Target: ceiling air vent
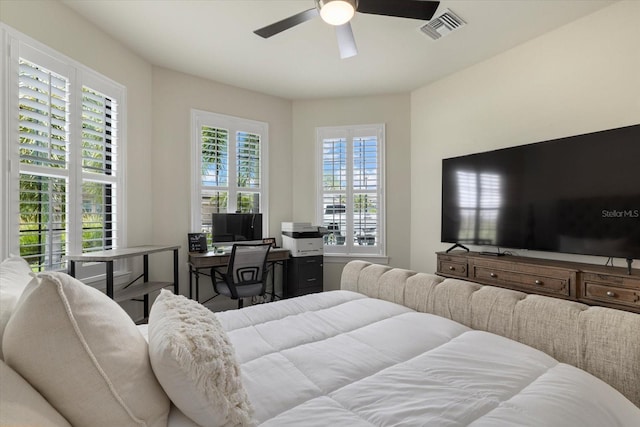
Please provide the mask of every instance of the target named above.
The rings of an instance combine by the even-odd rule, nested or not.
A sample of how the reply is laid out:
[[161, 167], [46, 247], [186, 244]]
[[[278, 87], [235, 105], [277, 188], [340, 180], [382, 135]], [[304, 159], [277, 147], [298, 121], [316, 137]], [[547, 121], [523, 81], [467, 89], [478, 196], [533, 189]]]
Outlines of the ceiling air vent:
[[420, 28], [420, 30], [435, 40], [436, 40], [465, 25], [467, 23], [449, 9], [445, 9], [442, 13], [437, 16]]

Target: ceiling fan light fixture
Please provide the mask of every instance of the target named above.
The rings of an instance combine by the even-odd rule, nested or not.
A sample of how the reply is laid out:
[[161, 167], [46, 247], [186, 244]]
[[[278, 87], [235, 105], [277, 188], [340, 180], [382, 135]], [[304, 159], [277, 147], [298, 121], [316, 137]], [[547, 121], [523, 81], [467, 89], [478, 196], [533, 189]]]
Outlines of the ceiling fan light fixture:
[[317, 0], [321, 18], [328, 24], [336, 26], [342, 25], [350, 21], [354, 15], [356, 10], [356, 0]]

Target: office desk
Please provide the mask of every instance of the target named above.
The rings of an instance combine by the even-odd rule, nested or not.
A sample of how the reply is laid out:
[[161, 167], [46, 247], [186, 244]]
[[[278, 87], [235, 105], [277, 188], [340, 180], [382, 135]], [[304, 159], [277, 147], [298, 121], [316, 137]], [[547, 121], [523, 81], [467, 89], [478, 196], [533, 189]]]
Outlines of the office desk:
[[[193, 291], [195, 283], [195, 300], [199, 302], [199, 280], [201, 274], [210, 277], [210, 273], [204, 273], [203, 270], [209, 270], [213, 267], [222, 267], [228, 265], [230, 257], [230, 252], [226, 252], [222, 254], [211, 251], [205, 253], [189, 252], [189, 297], [193, 299]], [[277, 264], [282, 265], [283, 295], [286, 290], [287, 270], [290, 253], [289, 249], [277, 248], [271, 248], [266, 261], [273, 266]], [[275, 300], [275, 268], [272, 272], [271, 282], [272, 286], [271, 300]]]
[[[178, 271], [178, 255], [179, 245], [163, 246], [146, 245], [142, 246], [115, 249], [96, 252], [91, 252], [74, 255], [69, 255], [64, 258], [68, 261], [68, 272], [70, 276], [75, 277], [76, 269], [76, 263], [99, 262], [105, 263], [106, 273], [106, 295], [118, 302], [143, 297], [144, 309], [144, 318], [148, 317], [149, 311], [149, 293], [172, 285], [175, 294], [179, 294]], [[143, 256], [143, 273], [131, 281], [118, 292], [114, 292], [114, 261], [135, 256]], [[149, 281], [149, 254], [173, 250], [173, 281]], [[143, 282], [135, 283], [142, 278]]]

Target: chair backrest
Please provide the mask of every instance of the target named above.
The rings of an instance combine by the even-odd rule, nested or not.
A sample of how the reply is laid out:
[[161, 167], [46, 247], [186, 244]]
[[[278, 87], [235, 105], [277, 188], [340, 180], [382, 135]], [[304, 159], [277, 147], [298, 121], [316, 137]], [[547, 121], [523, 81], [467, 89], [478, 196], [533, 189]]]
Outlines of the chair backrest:
[[235, 244], [233, 245], [227, 272], [228, 281], [237, 286], [259, 283], [265, 280], [267, 273], [266, 263], [271, 244]]

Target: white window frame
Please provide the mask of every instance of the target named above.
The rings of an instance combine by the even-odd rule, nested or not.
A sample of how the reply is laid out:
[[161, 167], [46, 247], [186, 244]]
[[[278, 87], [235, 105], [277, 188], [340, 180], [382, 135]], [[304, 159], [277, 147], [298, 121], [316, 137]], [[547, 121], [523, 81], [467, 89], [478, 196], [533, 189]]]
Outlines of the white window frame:
[[[353, 138], [376, 135], [378, 143], [377, 160], [377, 190], [376, 195], [378, 199], [378, 240], [377, 245], [370, 247], [363, 245], [354, 245], [350, 238], [345, 245], [324, 245], [325, 260], [329, 262], [347, 262], [355, 258], [365, 258], [370, 261], [384, 264], [388, 263], [386, 244], [386, 232], [385, 165], [385, 124], [379, 124], [320, 127], [316, 128], [316, 224], [323, 224], [324, 217], [323, 188], [323, 140], [334, 138], [345, 138], [347, 142], [347, 178], [346, 201], [348, 207], [353, 205], [354, 194], [361, 190], [355, 190], [353, 184]], [[353, 215], [347, 218], [347, 235], [352, 235], [355, 219]]]
[[[109, 177], [105, 180], [115, 184], [117, 225], [115, 230], [118, 246], [126, 246], [126, 212], [124, 208], [126, 197], [125, 181], [126, 161], [126, 88], [122, 85], [45, 45], [0, 22], [0, 35], [3, 53], [0, 57], [0, 94], [2, 99], [0, 121], [2, 132], [2, 148], [0, 152], [3, 173], [1, 174], [2, 206], [0, 213], [0, 255], [2, 260], [11, 254], [19, 254], [19, 183], [20, 167], [18, 139], [19, 122], [18, 115], [18, 60], [22, 57], [69, 78], [69, 138], [68, 169], [61, 173], [67, 180], [67, 254], [82, 253], [82, 180], [96, 178], [102, 182], [99, 175], [93, 176], [82, 171], [82, 87], [86, 86], [116, 100], [118, 105], [117, 152], [117, 171], [115, 179]], [[102, 280], [105, 274], [103, 263], [87, 263], [77, 266], [76, 275], [86, 283], [94, 283]], [[117, 274], [122, 274], [126, 263], [116, 263]]]
[[262, 227], [264, 236], [269, 236], [269, 217], [268, 176], [269, 130], [268, 123], [254, 120], [205, 111], [191, 108], [191, 215], [190, 228], [191, 232], [202, 232], [201, 197], [203, 191], [202, 178], [200, 167], [202, 158], [201, 143], [201, 126], [209, 126], [217, 128], [227, 129], [229, 134], [229, 145], [228, 149], [229, 161], [228, 173], [229, 171], [228, 201], [227, 212], [232, 213], [236, 211], [236, 192], [241, 191], [236, 184], [236, 141], [233, 136], [238, 132], [248, 132], [260, 135], [260, 188], [250, 190], [260, 194], [260, 211], [263, 221]]

